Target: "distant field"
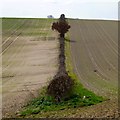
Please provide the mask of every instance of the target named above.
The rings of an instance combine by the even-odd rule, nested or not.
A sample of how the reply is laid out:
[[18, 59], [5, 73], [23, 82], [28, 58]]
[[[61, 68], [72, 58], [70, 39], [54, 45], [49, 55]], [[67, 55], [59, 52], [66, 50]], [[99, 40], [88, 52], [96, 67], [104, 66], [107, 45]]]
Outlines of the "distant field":
[[117, 98], [118, 88], [118, 22], [116, 21], [111, 21], [83, 20], [69, 20], [70, 26], [71, 24], [70, 34], [70, 38], [71, 42], [70, 43], [71, 47], [72, 61], [74, 68], [74, 70], [77, 74], [82, 84], [88, 88], [89, 89], [101, 95], [106, 96], [109, 98], [113, 98], [116, 96]]
[[15, 19], [9, 18], [5, 18], [3, 19], [2, 20], [2, 33], [3, 31], [2, 36], [2, 52], [4, 52], [11, 43], [15, 41], [15, 39], [19, 36], [40, 36], [38, 37], [42, 36], [43, 37], [49, 35], [47, 34], [51, 34], [50, 30], [46, 28], [50, 27], [51, 24], [53, 20], [51, 19], [34, 19], [14, 18]]

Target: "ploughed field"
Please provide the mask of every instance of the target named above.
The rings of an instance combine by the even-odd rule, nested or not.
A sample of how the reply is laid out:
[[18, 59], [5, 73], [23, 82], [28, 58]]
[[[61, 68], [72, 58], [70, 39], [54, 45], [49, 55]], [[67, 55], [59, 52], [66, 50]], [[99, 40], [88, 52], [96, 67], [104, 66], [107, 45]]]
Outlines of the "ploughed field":
[[87, 20], [69, 20], [70, 26], [71, 24], [70, 35], [70, 41], [71, 39], [70, 45], [71, 49], [72, 61], [74, 68], [74, 70], [78, 76], [82, 84], [87, 88], [91, 90], [100, 95], [105, 96], [108, 98], [117, 98], [118, 88], [118, 23], [117, 21]]
[[9, 116], [14, 113], [18, 111], [27, 101], [34, 97], [36, 97], [41, 86], [46, 85], [49, 80], [53, 77], [57, 69], [56, 64], [57, 64], [58, 44], [57, 37], [56, 33], [52, 32], [51, 28], [51, 24], [53, 21], [53, 19], [29, 19], [6, 18], [2, 19], [2, 53], [0, 53], [2, 56], [2, 99], [3, 115], [4, 117]]
[[[3, 116], [7, 117], [18, 111], [27, 101], [34, 97], [36, 97], [41, 86], [46, 85], [48, 81], [52, 79], [55, 74], [57, 70], [58, 48], [59, 43], [57, 39], [58, 35], [51, 30], [51, 23], [55, 20], [51, 19], [29, 19], [3, 18], [2, 21], [2, 50], [1, 54], [2, 56], [2, 88], [3, 99], [2, 97]], [[74, 71], [78, 76], [81, 83], [88, 89], [96, 93], [97, 94], [111, 99], [109, 100], [97, 105], [83, 108], [76, 108], [76, 112], [74, 113], [74, 117], [80, 117], [83, 113], [83, 117], [96, 116], [103, 117], [116, 114], [118, 107], [117, 103], [118, 85], [118, 23], [115, 21], [79, 20], [74, 20], [70, 19], [72, 20], [68, 20], [71, 26], [69, 34], [70, 41], [70, 45], [71, 59]]]

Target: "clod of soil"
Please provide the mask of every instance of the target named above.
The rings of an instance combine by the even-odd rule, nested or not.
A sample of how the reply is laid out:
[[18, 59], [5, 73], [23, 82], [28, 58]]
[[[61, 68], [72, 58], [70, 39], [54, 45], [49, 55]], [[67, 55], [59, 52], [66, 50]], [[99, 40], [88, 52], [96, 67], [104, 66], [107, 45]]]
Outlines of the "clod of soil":
[[97, 72], [97, 70], [94, 70], [94, 72]]

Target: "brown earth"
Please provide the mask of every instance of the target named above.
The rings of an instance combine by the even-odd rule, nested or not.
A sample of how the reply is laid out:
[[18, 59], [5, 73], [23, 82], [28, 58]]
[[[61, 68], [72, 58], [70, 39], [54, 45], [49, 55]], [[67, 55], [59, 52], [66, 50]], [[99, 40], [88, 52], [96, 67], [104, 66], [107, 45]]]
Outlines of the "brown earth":
[[[51, 112], [51, 115], [47, 117], [52, 117], [87, 118], [107, 118], [109, 117], [114, 118], [118, 118], [118, 87], [117, 89], [118, 83], [118, 77], [117, 73], [118, 63], [117, 64], [118, 55], [117, 48], [118, 44], [118, 40], [117, 22], [106, 21], [92, 21], [80, 20], [82, 21], [74, 20], [70, 20], [71, 29], [70, 32], [70, 43], [71, 47], [72, 61], [74, 68], [75, 73], [77, 74], [81, 82], [85, 87], [99, 95], [106, 96], [109, 100], [99, 104], [88, 107], [69, 109], [71, 110], [63, 111], [65, 110]], [[41, 87], [47, 84], [50, 79], [54, 76], [57, 70], [58, 46], [58, 41], [55, 41], [56, 35], [51, 35], [50, 30], [47, 36], [35, 36], [37, 35], [26, 36], [22, 34], [12, 37], [13, 41], [9, 48], [7, 44], [8, 49], [4, 52], [3, 57], [3, 77], [2, 75], [3, 83], [3, 106], [2, 104], [3, 110], [3, 117], [14, 117], [13, 113], [15, 113], [28, 101], [32, 98], [38, 96], [38, 92]], [[34, 32], [39, 31], [39, 29], [35, 26]], [[3, 39], [5, 40], [8, 38], [6, 37]], [[33, 25], [37, 26], [37, 23]], [[44, 117], [46, 117], [47, 111]], [[25, 30], [29, 33], [30, 31]], [[43, 31], [47, 29], [42, 29]]]
[[[95, 117], [97, 113], [102, 119], [102, 117], [113, 116], [113, 119], [116, 113], [118, 118], [118, 22], [116, 21], [101, 21], [93, 20], [95, 21], [89, 20], [70, 20], [71, 29], [70, 30], [70, 46], [72, 58], [72, 62], [74, 67], [74, 71], [78, 76], [80, 80], [81, 83], [88, 89], [99, 95], [103, 96], [109, 99], [110, 99], [109, 102], [104, 103], [100, 105], [98, 105], [88, 108], [89, 111], [86, 111], [86, 117], [90, 116]], [[81, 112], [78, 116], [83, 115]], [[105, 115], [104, 111], [108, 111], [105, 113], [108, 115]], [[114, 111], [114, 116], [113, 114], [111, 111]], [[98, 111], [99, 109], [99, 115], [98, 113], [97, 109]]]
[[[57, 66], [58, 46], [58, 42], [56, 34], [51, 34], [50, 25], [49, 23], [49, 28], [46, 28], [42, 30], [47, 30], [47, 36], [43, 37], [39, 35], [39, 36], [32, 33], [33, 35], [28, 36], [23, 34], [24, 32], [21, 34], [16, 36], [16, 35], [9, 39], [13, 39], [11, 44], [7, 45], [3, 52], [2, 59], [3, 63], [2, 64], [2, 111], [3, 117], [14, 117], [15, 113], [19, 111], [21, 107], [25, 105], [32, 98], [37, 97], [39, 93], [40, 88], [43, 86], [47, 85], [47, 84], [52, 77], [53, 77], [57, 70]], [[34, 33], [39, 30], [36, 27], [35, 28], [30, 30], [34, 32]], [[37, 19], [35, 23], [38, 22]]]

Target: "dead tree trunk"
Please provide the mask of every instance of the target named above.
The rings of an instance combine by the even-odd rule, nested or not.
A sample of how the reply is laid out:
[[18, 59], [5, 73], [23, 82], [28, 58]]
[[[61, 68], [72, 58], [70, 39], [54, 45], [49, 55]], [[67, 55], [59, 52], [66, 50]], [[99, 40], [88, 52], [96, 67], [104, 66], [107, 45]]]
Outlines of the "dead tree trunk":
[[[60, 102], [63, 97], [66, 96], [67, 93], [69, 93], [72, 87], [73, 83], [73, 81], [69, 76], [66, 70], [65, 59], [65, 41], [64, 36], [65, 32], [61, 32], [60, 35], [59, 41], [60, 45], [59, 48], [60, 52], [59, 57], [59, 66], [57, 74], [55, 75], [53, 79], [48, 86], [48, 87], [47, 91], [49, 95], [53, 96], [57, 102]], [[56, 23], [57, 26], [58, 25], [56, 28], [60, 30], [59, 25], [60, 25], [59, 23]], [[68, 28], [68, 24], [67, 23], [67, 27], [65, 29], [69, 29]], [[55, 24], [55, 23], [53, 23], [52, 30], [53, 28], [53, 27]], [[62, 26], [60, 27], [63, 28], [65, 27]], [[65, 24], [65, 25], [64, 26], [66, 25], [66, 21]], [[64, 24], [64, 23], [61, 24], [62, 25]], [[64, 31], [64, 29], [63, 30], [60, 31]]]

